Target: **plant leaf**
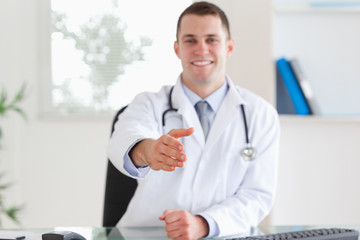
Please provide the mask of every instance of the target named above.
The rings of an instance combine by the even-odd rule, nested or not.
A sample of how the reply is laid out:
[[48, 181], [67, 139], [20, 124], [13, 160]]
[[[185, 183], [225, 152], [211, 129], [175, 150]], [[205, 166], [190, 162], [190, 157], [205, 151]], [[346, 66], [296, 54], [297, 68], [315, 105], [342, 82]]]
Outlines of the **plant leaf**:
[[20, 89], [16, 95], [14, 99], [18, 102], [22, 101], [25, 97], [26, 84], [24, 83], [21, 87]]
[[3, 88], [2, 91], [0, 93], [0, 116], [5, 116], [8, 111], [14, 111], [18, 113], [25, 119], [26, 119], [26, 115], [22, 109], [17, 105], [19, 103], [25, 98], [26, 84], [24, 83], [14, 97], [10, 102], [11, 103], [6, 103], [7, 99], [7, 95], [5, 90]]
[[9, 105], [9, 107], [13, 107], [14, 106], [22, 100], [23, 100], [25, 93], [24, 95], [26, 88], [26, 84], [23, 84], [12, 100]]
[[2, 91], [0, 93], [0, 116], [6, 115], [5, 114], [6, 106], [5, 102], [6, 104], [6, 100], [7, 98], [6, 93], [4, 89], [2, 89]]
[[[8, 111], [14, 111], [18, 113], [24, 118], [26, 119], [26, 116], [24, 112], [17, 104], [23, 100], [25, 95], [26, 85], [27, 84], [23, 84], [19, 91], [17, 92], [15, 96], [9, 104], [7, 104], [7, 95], [5, 89], [2, 89], [0, 93], [0, 117], [5, 116]], [[4, 203], [3, 200], [4, 198], [2, 192], [6, 189], [8, 188], [13, 184], [9, 183], [1, 183], [0, 186], [0, 227], [1, 225], [1, 215], [5, 215], [10, 219], [17, 224], [21, 224], [17, 216], [19, 212], [23, 209], [23, 206], [11, 206], [10, 208], [6, 208]], [[3, 180], [3, 178], [5, 174], [4, 172], [0, 172], [0, 180]], [[3, 132], [2, 134], [2, 130], [0, 127], [0, 139], [2, 138]], [[1, 144], [0, 147], [1, 149]]]
[[0, 186], [0, 190], [4, 190], [10, 187], [12, 185], [10, 184], [3, 184], [1, 185]]
[[7, 93], [6, 95], [5, 89], [2, 89], [0, 95], [0, 106], [3, 106], [5, 104], [7, 97]]
[[23, 207], [24, 206], [13, 206], [5, 210], [5, 214], [13, 221], [18, 224], [20, 224], [20, 222], [18, 218], [17, 219], [17, 214], [22, 211]]
[[26, 121], [27, 117], [24, 111], [18, 107], [14, 107], [13, 110], [17, 112], [18, 112]]

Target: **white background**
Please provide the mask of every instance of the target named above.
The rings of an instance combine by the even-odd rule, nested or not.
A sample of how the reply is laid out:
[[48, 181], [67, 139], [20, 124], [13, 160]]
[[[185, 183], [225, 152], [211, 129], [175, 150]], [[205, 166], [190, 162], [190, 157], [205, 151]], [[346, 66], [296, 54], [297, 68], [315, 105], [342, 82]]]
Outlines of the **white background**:
[[[41, 57], [44, 45], [41, 27], [41, 10], [47, 0], [0, 0], [0, 85], [5, 87], [9, 93], [14, 93], [24, 81], [28, 84], [28, 97], [22, 106], [29, 116], [26, 122], [13, 114], [0, 122], [4, 130], [3, 148], [0, 153], [1, 170], [6, 171], [8, 180], [12, 180], [15, 184], [7, 194], [5, 201], [9, 203], [25, 203], [25, 209], [20, 217], [24, 227], [87, 226], [101, 226], [106, 168], [106, 147], [109, 136], [111, 117], [104, 119], [46, 119], [39, 117], [44, 63]], [[358, 184], [360, 180], [359, 170], [360, 148], [360, 119], [336, 119], [281, 117], [282, 126], [278, 196], [270, 223], [275, 224], [350, 224], [359, 223], [359, 208], [360, 196]], [[232, 26], [232, 31], [236, 41], [236, 50], [229, 63], [229, 73], [235, 82], [261, 95], [272, 103], [274, 99], [274, 77], [272, 45], [272, 9], [269, 0], [221, 0], [216, 2], [228, 13]], [[12, 223], [5, 221], [4, 227], [15, 227]]]

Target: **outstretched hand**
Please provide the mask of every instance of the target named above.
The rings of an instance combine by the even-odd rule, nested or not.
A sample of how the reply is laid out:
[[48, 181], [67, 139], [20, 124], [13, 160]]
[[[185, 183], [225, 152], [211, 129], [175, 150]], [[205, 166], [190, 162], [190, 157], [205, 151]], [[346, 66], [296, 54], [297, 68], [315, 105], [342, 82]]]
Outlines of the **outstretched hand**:
[[140, 167], [143, 166], [149, 166], [151, 169], [156, 170], [173, 171], [178, 167], [183, 167], [186, 160], [187, 159], [186, 154], [183, 153], [184, 149], [183, 144], [179, 140], [179, 138], [189, 136], [194, 133], [194, 128], [189, 128], [187, 129], [173, 129], [156, 140], [152, 139], [145, 139], [140, 142], [134, 146], [130, 153], [130, 157], [136, 166]]

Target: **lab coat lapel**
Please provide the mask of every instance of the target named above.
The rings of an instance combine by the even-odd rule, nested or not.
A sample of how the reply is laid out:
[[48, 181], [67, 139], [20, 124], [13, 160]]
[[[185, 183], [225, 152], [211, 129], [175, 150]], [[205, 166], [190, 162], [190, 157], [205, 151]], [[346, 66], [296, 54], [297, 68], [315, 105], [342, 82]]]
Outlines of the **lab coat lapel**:
[[178, 113], [183, 117], [184, 123], [184, 128], [194, 127], [195, 131], [194, 131], [193, 135], [197, 142], [203, 147], [205, 144], [205, 140], [201, 125], [198, 117], [194, 107], [191, 103], [187, 96], [185, 94], [182, 87], [180, 78], [178, 80], [173, 91], [173, 97], [174, 107], [178, 109]]
[[206, 145], [206, 148], [211, 147], [215, 142], [224, 130], [235, 118], [239, 116], [240, 112], [240, 105], [244, 102], [240, 96], [234, 84], [230, 80], [228, 81], [229, 87], [228, 92], [224, 99], [218, 112], [217, 113], [213, 123], [210, 129]]

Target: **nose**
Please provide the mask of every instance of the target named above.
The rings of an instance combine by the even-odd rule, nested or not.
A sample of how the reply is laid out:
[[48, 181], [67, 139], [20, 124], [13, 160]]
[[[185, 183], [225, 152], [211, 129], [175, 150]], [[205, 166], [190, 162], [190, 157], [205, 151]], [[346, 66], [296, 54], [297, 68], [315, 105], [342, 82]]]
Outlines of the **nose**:
[[199, 55], [203, 55], [207, 53], [208, 53], [208, 46], [205, 41], [199, 41], [196, 46], [195, 50], [195, 54]]

